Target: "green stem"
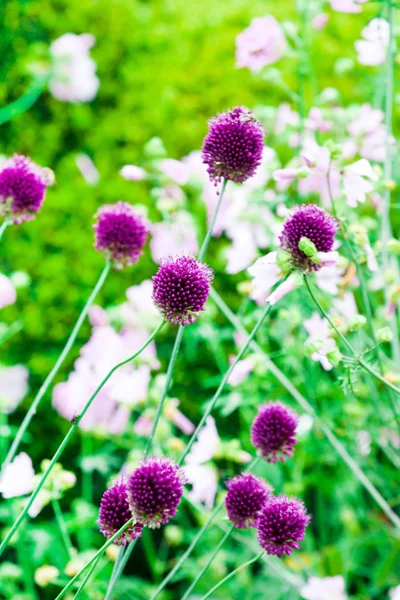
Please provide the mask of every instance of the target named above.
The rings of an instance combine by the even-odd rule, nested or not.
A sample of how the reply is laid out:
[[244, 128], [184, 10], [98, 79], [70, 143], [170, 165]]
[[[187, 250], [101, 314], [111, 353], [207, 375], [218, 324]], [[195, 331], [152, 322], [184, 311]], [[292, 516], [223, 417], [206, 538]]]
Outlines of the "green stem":
[[113, 367], [101, 382], [91, 396], [80, 414], [74, 422], [72, 426], [64, 438], [35, 489], [32, 493], [27, 503], [17, 519], [7, 534], [0, 547], [0, 556], [26, 516], [35, 499], [43, 486], [47, 478], [77, 429], [81, 420], [86, 413], [94, 399], [116, 370], [136, 358], [154, 339], [167, 321], [162, 321], [161, 323], [137, 352], [133, 355]]
[[106, 549], [134, 522], [134, 518], [132, 517], [110, 538], [108, 540], [95, 554], [82, 568], [68, 583], [61, 591], [57, 596], [55, 600], [60, 600], [66, 593], [75, 583], [88, 568], [95, 562], [97, 562], [97, 559], [102, 556]]
[[71, 560], [74, 554], [74, 550], [63, 515], [59, 501], [57, 499], [53, 499], [52, 504], [58, 526], [66, 549], [70, 560]]
[[123, 571], [137, 542], [136, 538], [135, 540], [131, 542], [123, 554], [120, 550], [120, 552], [117, 560], [114, 566], [113, 572], [110, 580], [106, 595], [104, 600], [112, 600], [112, 596], [113, 590], [119, 579], [119, 578]]
[[37, 100], [40, 96], [43, 90], [47, 84], [49, 79], [48, 75], [36, 78], [32, 82], [25, 94], [24, 94], [15, 101], [0, 109], [0, 125], [3, 124], [28, 110]]
[[85, 587], [93, 573], [94, 570], [98, 564], [102, 557], [102, 554], [100, 554], [97, 559], [97, 560], [93, 562], [91, 566], [81, 584], [73, 598], [73, 600], [76, 600], [81, 594], [81, 593]]
[[212, 554], [203, 568], [198, 574], [183, 596], [182, 596], [181, 600], [186, 600], [201, 578], [205, 573], [222, 547], [225, 542], [229, 537], [232, 533], [235, 527], [232, 525], [225, 534], [222, 538]]
[[248, 349], [252, 341], [263, 324], [273, 305], [267, 303], [258, 321], [254, 327], [247, 340], [225, 374], [215, 394], [208, 404], [206, 409], [184, 452], [178, 464], [182, 464], [185, 458], [190, 451], [192, 446], [205, 423], [207, 418], [211, 413], [216, 403], [224, 389], [233, 370], [244, 355]]
[[50, 372], [39, 390], [21, 424], [8, 453], [2, 468], [4, 469], [13, 459], [19, 447], [19, 445], [32, 419], [36, 413], [40, 402], [46, 393], [53, 380], [57, 374], [73, 345], [90, 308], [103, 285], [111, 268], [111, 263], [107, 262], [94, 288], [80, 314], [66, 344], [63, 349], [54, 366]]
[[[387, 502], [364, 473], [355, 462], [342, 444], [326, 424], [324, 420], [320, 419], [313, 408], [306, 399], [279, 368], [275, 364], [258, 344], [254, 341], [250, 344], [253, 350], [263, 356], [265, 366], [305, 411], [313, 417], [334, 449], [344, 461], [358, 480], [365, 488], [394, 525], [400, 529], [400, 518], [396, 515]], [[248, 332], [237, 317], [230, 309], [218, 294], [215, 289], [211, 289], [210, 295], [218, 307], [239, 333], [248, 337]]]
[[[184, 326], [181, 325], [178, 330], [171, 356], [168, 366], [165, 383], [158, 403], [155, 417], [150, 435], [147, 441], [144, 454], [145, 458], [150, 452], [155, 435], [159, 420], [161, 416], [164, 402], [167, 396], [172, 379], [173, 373], [184, 333]], [[222, 186], [214, 212], [203, 242], [198, 255], [198, 260], [202, 262], [208, 247], [221, 205], [226, 188], [228, 180], [224, 179]]]
[[8, 217], [6, 217], [0, 227], [0, 240], [1, 240], [5, 231], [9, 225], [11, 225], [12, 222], [10, 218]]
[[308, 291], [311, 297], [322, 316], [326, 319], [338, 335], [359, 364], [361, 366], [373, 376], [379, 380], [398, 394], [400, 394], [400, 389], [387, 380], [373, 369], [371, 368], [369, 364], [359, 357], [348, 340], [346, 338], [340, 331], [333, 322], [317, 300], [310, 287], [306, 275], [304, 275], [304, 280]]
[[226, 576], [210, 590], [207, 594], [203, 596], [200, 600], [206, 600], [220, 587], [230, 579], [238, 572], [245, 569], [252, 564], [260, 559], [264, 554], [264, 552], [262, 552], [244, 563], [231, 572]]

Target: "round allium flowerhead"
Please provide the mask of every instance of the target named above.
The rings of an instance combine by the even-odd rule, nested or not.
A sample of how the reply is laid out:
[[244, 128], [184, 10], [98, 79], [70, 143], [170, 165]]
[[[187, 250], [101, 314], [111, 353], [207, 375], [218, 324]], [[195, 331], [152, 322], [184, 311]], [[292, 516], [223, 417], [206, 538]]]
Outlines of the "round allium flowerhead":
[[299, 549], [299, 544], [304, 538], [305, 530], [311, 519], [311, 516], [307, 514], [306, 509], [302, 501], [294, 498], [289, 498], [282, 495], [275, 497], [271, 495], [262, 510], [259, 516], [257, 526], [257, 539], [262, 548], [269, 554], [275, 555], [279, 557], [283, 555], [290, 555], [293, 549]]
[[43, 204], [47, 187], [54, 182], [54, 175], [50, 169], [41, 168], [26, 157], [15, 154], [12, 158], [8, 159], [3, 165], [0, 171], [0, 214], [9, 218], [16, 224], [34, 219]]
[[150, 457], [143, 461], [130, 477], [128, 481], [128, 494], [129, 502], [132, 513], [137, 520], [150, 528], [157, 528], [166, 523], [175, 515], [183, 493], [183, 485], [186, 481], [184, 471], [168, 458]]
[[332, 251], [336, 232], [338, 227], [336, 220], [324, 210], [316, 205], [310, 204], [304, 204], [296, 207], [295, 211], [286, 221], [279, 239], [281, 248], [290, 255], [290, 261], [293, 266], [305, 273], [309, 273], [320, 269], [321, 265], [314, 263], [299, 247], [300, 238], [308, 238], [315, 246], [317, 251], [325, 253]]
[[[115, 483], [104, 493], [100, 503], [99, 519], [97, 522], [101, 531], [107, 539], [113, 536], [132, 516], [128, 501], [127, 490], [127, 484], [123, 481]], [[142, 523], [133, 523], [112, 543], [124, 546], [141, 535], [143, 527]]]
[[93, 227], [95, 231], [95, 248], [99, 251], [105, 254], [106, 258], [112, 260], [115, 268], [119, 269], [136, 264], [141, 254], [149, 234], [149, 230], [147, 224], [142, 216], [136, 213], [131, 204], [120, 201], [113, 205], [105, 205], [100, 208], [96, 215], [97, 221]]
[[174, 325], [188, 325], [195, 322], [200, 312], [204, 310], [205, 304], [209, 294], [210, 284], [213, 278], [213, 272], [211, 268], [190, 256], [179, 256], [175, 257], [168, 257], [161, 260], [159, 270], [153, 278], [153, 290], [152, 299], [164, 318]]
[[284, 463], [285, 457], [292, 457], [294, 448], [296, 443], [295, 434], [298, 421], [296, 413], [279, 402], [265, 404], [260, 410], [251, 427], [251, 439], [252, 443], [261, 453], [264, 459], [268, 462], [274, 463], [278, 460]]
[[210, 120], [208, 133], [203, 142], [202, 153], [203, 162], [208, 166], [207, 170], [211, 180], [218, 184], [223, 178], [237, 183], [241, 183], [253, 176], [261, 162], [263, 150], [263, 140], [265, 132], [262, 126], [247, 108], [237, 107], [235, 109], [225, 112]]
[[270, 492], [264, 481], [256, 477], [250, 473], [246, 473], [237, 476], [227, 482], [228, 490], [225, 502], [228, 518], [236, 528], [244, 529], [256, 526], [259, 514], [266, 502]]

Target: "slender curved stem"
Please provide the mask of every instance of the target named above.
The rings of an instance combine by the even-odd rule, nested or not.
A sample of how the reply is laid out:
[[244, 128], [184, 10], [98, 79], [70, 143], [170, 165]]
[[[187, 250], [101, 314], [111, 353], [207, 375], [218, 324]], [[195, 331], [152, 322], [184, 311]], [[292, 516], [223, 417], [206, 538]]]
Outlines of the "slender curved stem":
[[112, 596], [113, 590], [128, 561], [138, 539], [136, 539], [130, 543], [128, 547], [122, 555], [120, 560], [116, 562], [114, 566], [116, 566], [115, 571], [113, 568], [113, 572], [107, 591], [106, 596], [104, 600], [112, 600]]
[[111, 263], [107, 262], [98, 280], [81, 312], [69, 337], [65, 345], [54, 366], [50, 372], [33, 400], [31, 405], [23, 420], [13, 441], [7, 455], [3, 465], [2, 470], [12, 461], [19, 447], [21, 441], [30, 423], [37, 411], [38, 406], [58, 372], [71, 349], [75, 341], [79, 331], [96, 297], [103, 285], [109, 273], [111, 267]]
[[[124, 557], [124, 554], [126, 549], [123, 545], [119, 548], [119, 552], [116, 560], [114, 563], [113, 569], [111, 575], [108, 585], [106, 593], [105, 600], [109, 599], [111, 596], [114, 587], [113, 582], [117, 571]], [[128, 546], [128, 550], [129, 548], [131, 546]]]
[[70, 589], [86, 570], [100, 557], [101, 557], [107, 548], [134, 522], [134, 518], [132, 517], [110, 538], [108, 540], [95, 554], [82, 568], [68, 583], [61, 591], [57, 596], [55, 600], [61, 600], [61, 598], [65, 596], [66, 592]]
[[138, 356], [154, 339], [167, 321], [162, 321], [161, 323], [137, 352], [125, 360], [119, 363], [112, 368], [98, 386], [91, 396], [83, 409], [64, 438], [49, 464], [41, 479], [32, 493], [27, 503], [17, 519], [7, 534], [4, 540], [0, 546], [0, 556], [26, 516], [35, 499], [43, 486], [48, 476], [76, 431], [80, 422], [97, 395], [116, 370], [128, 363]]
[[192, 446], [205, 423], [207, 418], [211, 413], [224, 388], [227, 383], [230, 376], [236, 366], [248, 349], [252, 341], [263, 324], [273, 305], [267, 303], [260, 317], [249, 336], [247, 340], [241, 349], [225, 374], [218, 388], [213, 397], [208, 404], [204, 413], [184, 452], [179, 462], [181, 465], [185, 458], [190, 451]]
[[206, 600], [220, 587], [240, 571], [243, 570], [261, 558], [265, 555], [264, 551], [254, 557], [241, 565], [231, 572], [226, 576], [211, 589], [207, 594], [203, 596], [200, 600]]
[[60, 504], [58, 499], [53, 499], [52, 504], [58, 526], [60, 530], [61, 535], [70, 560], [72, 559], [74, 553], [74, 549], [70, 538], [66, 523], [61, 509]]
[[7, 217], [6, 217], [0, 227], [0, 240], [1, 240], [3, 236], [5, 231], [10, 224], [11, 226], [11, 219]]
[[221, 190], [219, 194], [216, 206], [210, 223], [205, 237], [199, 252], [198, 256], [198, 260], [202, 261], [208, 248], [208, 247], [212, 234], [219, 212], [222, 202], [228, 181], [227, 179], [224, 179]]
[[225, 534], [222, 538], [209, 558], [207, 562], [203, 568], [198, 574], [183, 596], [182, 596], [181, 600], [186, 600], [201, 578], [205, 573], [222, 547], [225, 542], [230, 536], [234, 530], [234, 526], [232, 525]]
[[96, 560], [92, 564], [81, 584], [76, 593], [74, 596], [73, 600], [77, 600], [78, 599], [89, 580], [94, 570], [98, 564], [102, 557], [101, 553]]
[[[321, 429], [331, 445], [351, 470], [355, 476], [381, 508], [386, 515], [395, 526], [400, 529], [400, 519], [396, 513], [392, 510], [388, 503], [349, 454], [346, 449], [324, 421], [318, 417], [315, 410], [306, 399], [279, 368], [275, 364], [255, 341], [250, 344], [253, 350], [263, 356], [265, 366], [304, 410], [315, 419]], [[212, 288], [210, 296], [221, 311], [236, 329], [239, 332], [243, 335], [248, 336], [248, 332], [237, 317], [230, 309], [216, 291]]]
[[38, 77], [34, 79], [26, 92], [21, 97], [0, 109], [0, 125], [3, 124], [21, 114], [25, 112], [37, 101], [48, 82], [49, 76], [47, 75], [42, 77]]

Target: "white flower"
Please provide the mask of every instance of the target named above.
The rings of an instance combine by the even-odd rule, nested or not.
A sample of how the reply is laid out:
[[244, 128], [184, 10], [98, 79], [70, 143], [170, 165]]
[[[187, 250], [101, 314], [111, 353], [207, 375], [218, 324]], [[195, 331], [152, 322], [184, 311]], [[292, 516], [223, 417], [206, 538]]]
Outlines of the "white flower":
[[49, 87], [51, 94], [56, 98], [60, 100], [74, 103], [81, 102], [88, 102], [93, 100], [97, 93], [99, 86], [99, 80], [96, 74], [96, 64], [90, 56], [89, 51], [95, 42], [94, 36], [87, 34], [76, 35], [68, 32], [53, 42], [50, 47], [50, 52], [53, 60], [52, 71]]
[[194, 464], [198, 465], [204, 463], [213, 458], [220, 443], [220, 439], [217, 430], [214, 418], [211, 416], [207, 416], [206, 423], [198, 435], [197, 440], [193, 445], [190, 452], [186, 457], [185, 462], [187, 464]]
[[146, 171], [140, 167], [135, 165], [124, 165], [118, 173], [125, 179], [131, 181], [139, 181], [143, 180], [146, 176]]
[[339, 290], [338, 286], [342, 278], [344, 271], [344, 269], [337, 266], [337, 263], [335, 266], [323, 267], [316, 272], [316, 276], [318, 287], [324, 291], [328, 293], [336, 296]]
[[22, 452], [16, 456], [12, 462], [6, 466], [0, 480], [0, 492], [5, 499], [16, 497], [23, 496], [31, 492], [34, 486], [34, 472], [31, 458], [26, 453]]
[[339, 576], [321, 578], [317, 577], [310, 577], [306, 585], [300, 589], [300, 596], [306, 600], [346, 600], [347, 598], [345, 591], [345, 586], [344, 577], [337, 575]]
[[15, 410], [26, 394], [28, 390], [28, 380], [29, 372], [23, 365], [16, 365], [9, 367], [0, 367], [0, 410], [4, 411], [7, 415]]
[[343, 181], [344, 185], [344, 192], [348, 206], [355, 208], [357, 207], [357, 203], [365, 203], [366, 198], [366, 194], [373, 191], [374, 187], [369, 180], [374, 181], [378, 181], [379, 178], [373, 170], [368, 160], [364, 158], [344, 168], [344, 177]]
[[188, 465], [186, 463], [184, 468], [188, 483], [192, 485], [192, 489], [188, 493], [188, 497], [191, 502], [202, 502], [208, 508], [212, 508], [214, 503], [215, 497], [217, 490], [217, 478], [215, 470], [211, 467], [206, 465]]
[[323, 342], [322, 347], [311, 355], [312, 360], [320, 362], [322, 367], [327, 371], [332, 369], [332, 365], [325, 355], [335, 349], [336, 349], [336, 343], [330, 336], [329, 322], [316, 312], [314, 312], [312, 316], [304, 321], [304, 326], [309, 336], [309, 341], [319, 341]]
[[15, 288], [12, 282], [8, 277], [1, 273], [0, 274], [0, 309], [15, 303], [17, 296]]
[[251, 299], [258, 299], [263, 297], [266, 299], [270, 290], [280, 279], [281, 269], [276, 265], [277, 252], [271, 252], [266, 255], [258, 259], [248, 270], [249, 274], [253, 277], [252, 287], [252, 291], [250, 295]]
[[90, 185], [95, 185], [99, 182], [100, 178], [100, 174], [98, 170], [92, 160], [87, 154], [81, 153], [76, 156], [75, 161], [78, 168], [86, 182]]
[[388, 596], [390, 599], [391, 600], [400, 600], [400, 585], [398, 586], [396, 586], [396, 587], [389, 590]]
[[386, 59], [387, 49], [390, 37], [390, 27], [388, 22], [385, 19], [377, 18], [371, 21], [361, 32], [362, 39], [358, 40], [354, 43], [358, 56], [357, 58], [359, 63], [366, 66], [375, 66], [383, 63]]

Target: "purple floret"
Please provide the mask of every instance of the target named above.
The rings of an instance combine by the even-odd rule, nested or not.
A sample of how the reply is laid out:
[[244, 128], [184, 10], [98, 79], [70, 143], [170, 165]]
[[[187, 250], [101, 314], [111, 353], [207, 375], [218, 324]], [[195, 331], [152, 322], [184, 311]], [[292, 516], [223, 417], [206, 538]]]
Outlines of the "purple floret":
[[283, 404], [279, 402], [265, 404], [260, 410], [251, 427], [251, 440], [253, 445], [259, 450], [266, 461], [274, 463], [278, 460], [284, 462], [284, 456], [289, 457], [293, 456], [293, 452], [296, 441], [295, 434], [298, 420], [297, 415]]
[[[120, 528], [132, 518], [132, 514], [129, 506], [127, 494], [127, 486], [125, 482], [121, 481], [114, 484], [104, 493], [100, 503], [99, 519], [97, 522], [102, 533], [108, 539], [114, 535]], [[142, 523], [133, 523], [112, 543], [124, 546], [131, 541], [141, 536], [143, 527]]]
[[259, 514], [266, 502], [270, 492], [264, 481], [250, 473], [246, 473], [237, 476], [227, 482], [228, 490], [225, 502], [228, 518], [236, 528], [244, 529], [256, 526]]

